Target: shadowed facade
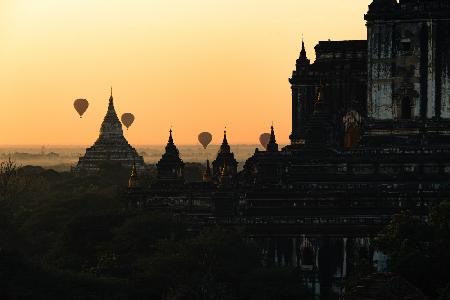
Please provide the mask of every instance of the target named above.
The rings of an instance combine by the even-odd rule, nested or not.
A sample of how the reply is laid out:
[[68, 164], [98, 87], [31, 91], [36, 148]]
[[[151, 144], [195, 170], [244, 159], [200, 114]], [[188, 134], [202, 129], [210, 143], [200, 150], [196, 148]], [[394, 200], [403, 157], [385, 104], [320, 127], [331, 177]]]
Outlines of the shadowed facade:
[[[248, 234], [262, 249], [265, 264], [269, 266], [290, 266], [298, 268], [304, 275], [306, 286], [322, 299], [332, 299], [333, 295], [344, 293], [342, 282], [361, 259], [371, 260], [380, 271], [385, 267], [386, 257], [375, 249], [373, 241], [395, 213], [408, 209], [416, 218], [426, 218], [430, 207], [450, 197], [450, 114], [448, 108], [450, 97], [450, 51], [450, 2], [440, 0], [374, 0], [366, 16], [369, 41], [323, 41], [316, 46], [316, 61], [310, 64], [303, 45], [290, 81], [292, 92], [292, 125], [291, 144], [279, 150], [276, 142], [275, 129], [271, 127], [271, 138], [266, 151], [255, 150], [254, 155], [247, 160], [242, 171], [235, 174], [231, 151], [226, 136], [213, 165], [212, 176], [220, 180], [187, 184], [177, 189], [156, 190], [150, 186], [137, 203], [130, 197], [124, 197], [129, 206], [151, 209], [168, 209], [194, 230], [210, 225], [243, 226]], [[134, 194], [133, 189], [128, 189], [127, 195]], [[234, 172], [226, 172], [231, 165]]]

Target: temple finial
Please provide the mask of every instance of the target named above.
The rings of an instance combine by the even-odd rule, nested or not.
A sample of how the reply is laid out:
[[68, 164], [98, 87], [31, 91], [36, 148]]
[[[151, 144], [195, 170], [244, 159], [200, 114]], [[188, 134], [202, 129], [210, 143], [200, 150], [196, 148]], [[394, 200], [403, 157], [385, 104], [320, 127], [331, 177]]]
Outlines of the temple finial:
[[230, 147], [227, 140], [227, 135], [226, 126], [224, 130], [224, 135], [222, 145], [220, 146], [219, 153], [230, 153]]
[[306, 59], [307, 55], [306, 57], [306, 51], [304, 42], [303, 33], [302, 35], [302, 45], [300, 55], [301, 58]]
[[110, 96], [109, 100], [111, 104], [113, 101], [112, 89], [112, 85], [111, 87], [110, 90], [111, 88]]
[[226, 144], [227, 142], [227, 136], [226, 125], [224, 129], [224, 134], [223, 143]]
[[270, 137], [269, 141], [267, 145], [267, 151], [271, 152], [275, 152], [278, 151], [278, 144], [276, 143], [276, 139], [274, 130], [273, 121], [272, 123]]
[[173, 143], [173, 139], [172, 134], [173, 130], [172, 132], [172, 127], [171, 125], [169, 132], [169, 138], [168, 142], [171, 143]]

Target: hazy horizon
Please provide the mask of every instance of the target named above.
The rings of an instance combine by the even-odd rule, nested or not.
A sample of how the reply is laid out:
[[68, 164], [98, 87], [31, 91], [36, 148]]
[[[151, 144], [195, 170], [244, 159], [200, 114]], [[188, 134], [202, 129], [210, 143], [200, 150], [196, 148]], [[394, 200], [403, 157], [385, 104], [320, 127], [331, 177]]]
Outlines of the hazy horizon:
[[[309, 1], [305, 0], [263, 1], [219, 0], [215, 1], [197, 0], [184, 1], [142, 0], [119, 1], [115, 0], [43, 0], [39, 1], [3, 0], [0, 4], [0, 64], [2, 68], [0, 75], [0, 143], [7, 145], [89, 145], [97, 138], [100, 125], [106, 112], [111, 85], [118, 115], [127, 112], [135, 113], [136, 121], [125, 134], [131, 145], [161, 145], [166, 142], [168, 129], [173, 125], [176, 144], [194, 145], [199, 131], [209, 131], [218, 138], [226, 125], [232, 144], [257, 144], [259, 135], [267, 130], [274, 121], [278, 142], [286, 144], [291, 130], [291, 92], [288, 80], [298, 58], [303, 34], [309, 59], [314, 60], [314, 47], [319, 40], [366, 39], [366, 29], [363, 17], [371, 0], [327, 0]], [[79, 118], [73, 107], [73, 100], [84, 97], [91, 103], [83, 118]]]

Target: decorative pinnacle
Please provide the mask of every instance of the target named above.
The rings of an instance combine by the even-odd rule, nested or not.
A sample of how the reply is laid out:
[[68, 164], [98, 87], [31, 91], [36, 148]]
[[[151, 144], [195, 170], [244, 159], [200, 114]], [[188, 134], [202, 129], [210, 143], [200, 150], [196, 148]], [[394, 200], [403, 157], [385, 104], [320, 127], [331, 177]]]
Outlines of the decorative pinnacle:
[[111, 91], [109, 100], [111, 104], [113, 101], [112, 89], [112, 85], [111, 87]]
[[172, 130], [172, 126], [169, 131], [169, 138], [168, 142], [171, 143], [173, 143]]
[[225, 144], [229, 143], [227, 141], [227, 137], [226, 133], [227, 135], [226, 128], [225, 126], [224, 133], [223, 143]]

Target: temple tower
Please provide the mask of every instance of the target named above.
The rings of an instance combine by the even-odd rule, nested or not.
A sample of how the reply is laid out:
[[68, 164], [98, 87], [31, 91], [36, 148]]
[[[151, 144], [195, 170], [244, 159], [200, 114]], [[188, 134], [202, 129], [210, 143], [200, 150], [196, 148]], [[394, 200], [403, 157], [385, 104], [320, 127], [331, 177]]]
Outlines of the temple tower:
[[276, 143], [276, 139], [273, 124], [271, 127], [271, 132], [269, 142], [267, 145], [267, 151], [272, 152], [277, 152], [278, 150], [278, 144]]
[[118, 165], [129, 170], [135, 163], [136, 172], [141, 173], [146, 171], [147, 169], [142, 156], [138, 155], [137, 151], [127, 141], [123, 134], [122, 125], [115, 110], [113, 97], [111, 92], [109, 100], [107, 112], [101, 125], [99, 136], [92, 147], [87, 148], [84, 156], [79, 158], [79, 160], [76, 166], [72, 168], [72, 172], [82, 174], [95, 174], [102, 168], [108, 165]]
[[221, 145], [216, 158], [212, 163], [213, 169], [213, 178], [217, 181], [225, 175], [229, 177], [234, 177], [237, 173], [237, 162], [234, 157], [234, 153], [232, 153], [229, 145], [227, 139], [226, 131], [224, 131], [224, 135], [222, 145]]
[[[394, 0], [374, 0], [365, 16], [367, 23], [368, 47], [368, 108], [368, 129], [367, 136], [374, 138], [373, 144], [383, 141], [378, 137], [389, 136], [389, 143], [385, 138], [384, 143], [395, 144], [401, 143], [404, 139], [421, 133], [435, 135], [449, 135], [450, 107], [450, 2], [446, 0], [402, 0], [398, 3]], [[414, 139], [410, 139], [414, 143], [418, 143]]]
[[325, 85], [327, 89], [327, 104], [329, 108], [331, 122], [333, 122], [334, 134], [337, 146], [344, 146], [348, 127], [344, 123], [347, 115], [355, 115], [359, 117], [366, 115], [367, 81], [367, 41], [361, 40], [331, 41], [319, 41], [315, 47], [316, 59], [312, 64], [308, 58], [303, 40], [299, 57], [296, 62], [296, 67], [289, 81], [291, 85], [292, 97], [292, 132], [290, 138], [292, 145], [305, 143], [306, 135], [306, 127], [314, 112], [317, 90], [321, 85]]
[[184, 163], [180, 157], [179, 152], [173, 140], [172, 134], [172, 130], [170, 128], [168, 142], [165, 148], [165, 152], [162, 157], [157, 164], [158, 181], [162, 182], [183, 183], [184, 181]]

